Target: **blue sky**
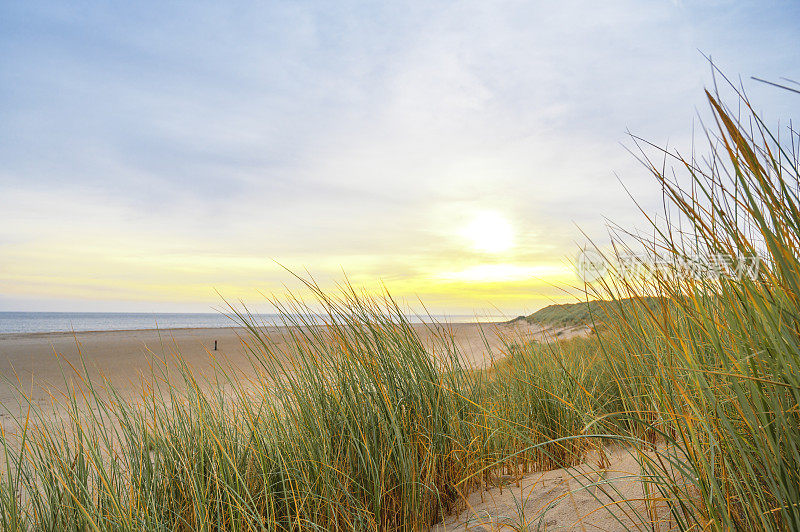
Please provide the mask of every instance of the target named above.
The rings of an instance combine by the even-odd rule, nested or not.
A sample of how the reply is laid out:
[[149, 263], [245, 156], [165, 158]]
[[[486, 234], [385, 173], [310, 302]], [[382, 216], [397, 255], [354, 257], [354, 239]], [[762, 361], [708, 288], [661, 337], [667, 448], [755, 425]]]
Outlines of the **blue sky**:
[[[0, 255], [0, 310], [206, 310], [223, 295], [250, 300], [260, 291], [279, 291], [292, 282], [274, 261], [313, 273], [326, 283], [346, 272], [356, 284], [375, 285], [382, 280], [401, 298], [420, 297], [435, 310], [461, 312], [495, 307], [512, 314], [529, 311], [561, 296], [555, 285], [568, 281], [564, 263], [583, 238], [578, 227], [600, 238], [605, 217], [630, 225], [642, 222], [615, 175], [648, 207], [658, 205], [656, 185], [624, 149], [627, 129], [660, 144], [687, 148], [698, 116], [706, 112], [702, 89], [713, 81], [703, 51], [730, 76], [738, 77], [769, 124], [792, 118], [798, 97], [749, 80], [750, 76], [800, 79], [800, 7], [790, 2], [411, 2], [407, 3], [303, 2], [26, 2], [4, 2], [0, 8]], [[512, 240], [504, 250], [486, 252], [475, 227], [498, 221]]]

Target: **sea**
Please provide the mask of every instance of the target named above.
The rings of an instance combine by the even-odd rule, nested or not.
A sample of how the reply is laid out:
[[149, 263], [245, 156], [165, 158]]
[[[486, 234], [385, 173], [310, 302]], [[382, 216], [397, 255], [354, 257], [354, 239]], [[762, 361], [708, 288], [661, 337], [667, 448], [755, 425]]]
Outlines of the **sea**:
[[[221, 313], [137, 313], [69, 312], [16, 312], [0, 311], [0, 334], [97, 331], [193, 328], [223, 328], [241, 325], [229, 316]], [[497, 316], [456, 315], [434, 315], [422, 318], [414, 315], [407, 318], [410, 322], [433, 321], [447, 323], [482, 322], [502, 321], [508, 318]], [[257, 323], [265, 325], [283, 325], [283, 318], [277, 314], [254, 314], [253, 317]]]

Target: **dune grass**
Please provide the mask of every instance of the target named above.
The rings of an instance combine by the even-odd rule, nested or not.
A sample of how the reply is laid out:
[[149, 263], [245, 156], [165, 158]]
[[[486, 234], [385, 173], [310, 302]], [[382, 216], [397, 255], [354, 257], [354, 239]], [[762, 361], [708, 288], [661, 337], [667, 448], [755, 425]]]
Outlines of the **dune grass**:
[[[250, 315], [240, 312], [252, 365], [245, 379], [220, 364], [211, 386], [198, 381], [184, 363], [174, 372], [156, 364], [150, 386], [136, 402], [117, 395], [109, 384], [77, 379], [55, 414], [35, 404], [2, 439], [4, 473], [0, 482], [0, 525], [5, 530], [414, 530], [426, 529], [457, 508], [467, 493], [531, 471], [575, 465], [612, 440], [628, 446], [641, 462], [647, 495], [667, 507], [675, 526], [683, 530], [800, 530], [800, 300], [800, 214], [797, 154], [787, 150], [751, 112], [746, 126], [712, 94], [708, 96], [717, 124], [705, 170], [694, 160], [675, 159], [687, 174], [682, 182], [668, 178], [663, 166], [643, 159], [664, 188], [669, 224], [652, 221], [656, 239], [637, 241], [644, 250], [681, 259], [696, 253], [759, 256], [763, 259], [755, 277], [690, 277], [654, 269], [632, 279], [617, 270], [589, 288], [592, 296], [606, 299], [602, 330], [590, 337], [547, 343], [508, 340], [503, 357], [486, 370], [471, 369], [444, 328], [427, 347], [391, 298], [364, 297], [347, 287], [333, 296], [308, 283], [317, 300], [314, 313], [300, 302], [289, 300], [283, 308], [289, 347], [277, 348]], [[618, 254], [631, 243], [619, 241]]]
[[514, 321], [522, 319], [529, 323], [534, 323], [552, 327], [564, 327], [585, 326], [595, 328], [602, 325], [609, 317], [617, 314], [619, 306], [630, 306], [632, 311], [644, 304], [655, 309], [660, 305], [658, 298], [637, 297], [637, 298], [617, 299], [613, 301], [601, 300], [580, 301], [575, 303], [555, 304], [547, 306], [527, 316], [518, 317]]
[[609, 359], [624, 377], [634, 375], [649, 388], [647, 393], [622, 392], [632, 400], [625, 410], [634, 422], [655, 432], [674, 447], [675, 457], [686, 463], [689, 483], [681, 487], [670, 481], [660, 464], [646, 463], [685, 528], [760, 530], [800, 530], [800, 351], [798, 321], [800, 314], [800, 218], [797, 134], [783, 142], [762, 123], [743, 94], [739, 100], [744, 117], [740, 119], [714, 95], [706, 93], [716, 121], [715, 134], [709, 133], [711, 158], [704, 163], [678, 158], [691, 185], [667, 177], [659, 165], [644, 159], [663, 187], [673, 217], [668, 225], [654, 223], [657, 238], [640, 242], [650, 250], [661, 250], [678, 259], [698, 255], [761, 259], [752, 276], [742, 271], [717, 277], [676, 275], [660, 271], [633, 280], [616, 274], [596, 289], [605, 296], [643, 294], [659, 297], [663, 307], [631, 319], [620, 306], [607, 335], [617, 344]]

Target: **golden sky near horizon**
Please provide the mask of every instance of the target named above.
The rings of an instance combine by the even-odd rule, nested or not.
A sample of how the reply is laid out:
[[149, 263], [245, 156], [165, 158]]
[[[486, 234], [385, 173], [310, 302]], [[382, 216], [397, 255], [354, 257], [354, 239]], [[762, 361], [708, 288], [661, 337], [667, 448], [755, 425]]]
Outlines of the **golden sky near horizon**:
[[[438, 253], [429, 251], [415, 255], [398, 250], [394, 253], [369, 253], [316, 256], [312, 253], [283, 256], [280, 264], [256, 255], [236, 255], [225, 250], [191, 249], [192, 241], [179, 248], [173, 239], [158, 239], [158, 230], [148, 231], [144, 238], [108, 231], [107, 227], [83, 228], [75, 233], [92, 237], [84, 240], [65, 238], [18, 244], [4, 258], [0, 288], [4, 294], [38, 297], [90, 298], [99, 301], [127, 301], [146, 304], [180, 302], [208, 305], [210, 286], [219, 306], [223, 297], [233, 302], [241, 299], [258, 306], [262, 293], [281, 295], [288, 290], [303, 295], [306, 291], [283, 267], [305, 277], [312, 275], [323, 287], [332, 287], [346, 278], [354, 285], [379, 293], [385, 288], [394, 296], [419, 309], [418, 297], [428, 306], [449, 311], [493, 315], [565, 298], [564, 289], [578, 282], [567, 256], [547, 260], [547, 245], [540, 252], [540, 258], [529, 259], [538, 252], [520, 242], [525, 237], [536, 240], [534, 234], [522, 235], [500, 211], [483, 210], [465, 218], [463, 224], [441, 229], [427, 238], [442, 243]], [[316, 272], [303, 270], [306, 263], [315, 263]], [[58, 276], [52, 273], [54, 261], [58, 262]]]

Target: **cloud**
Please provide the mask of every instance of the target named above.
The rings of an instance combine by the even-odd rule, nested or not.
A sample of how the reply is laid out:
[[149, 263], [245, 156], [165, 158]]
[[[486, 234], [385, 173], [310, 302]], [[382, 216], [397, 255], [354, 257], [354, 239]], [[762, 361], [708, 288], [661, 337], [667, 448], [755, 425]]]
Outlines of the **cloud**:
[[[697, 49], [714, 54], [728, 72], [769, 76], [790, 75], [800, 64], [788, 43], [800, 26], [795, 7], [767, 9], [758, 4], [618, 0], [604, 3], [412, 2], [403, 5], [311, 2], [252, 4], [187, 3], [174, 5], [31, 2], [0, 7], [0, 115], [0, 191], [9, 205], [0, 216], [0, 264], [36, 273], [40, 287], [88, 309], [99, 296], [92, 288], [81, 295], [80, 268], [105, 279], [106, 293], [123, 307], [132, 292], [157, 300], [205, 301], [219, 278], [233, 291], [278, 285], [287, 278], [271, 259], [333, 277], [342, 268], [359, 279], [393, 278], [399, 288], [465, 308], [479, 299], [475, 286], [461, 296], [437, 299], [435, 281], [445, 272], [468, 272], [484, 266], [457, 236], [477, 211], [499, 211], [514, 225], [517, 245], [505, 258], [517, 272], [560, 261], [582, 237], [576, 225], [601, 238], [605, 215], [628, 226], [642, 221], [615, 177], [615, 171], [646, 207], [658, 207], [658, 189], [621, 146], [627, 128], [659, 143], [688, 148], [696, 108], [704, 109], [701, 86], [710, 82], [707, 65]], [[753, 89], [767, 117], [786, 117], [793, 103], [756, 85]], [[0, 269], [0, 286], [25, 298], [25, 283]], [[114, 293], [114, 269], [124, 269], [129, 287]], [[520, 293], [533, 298], [528, 284]]]

